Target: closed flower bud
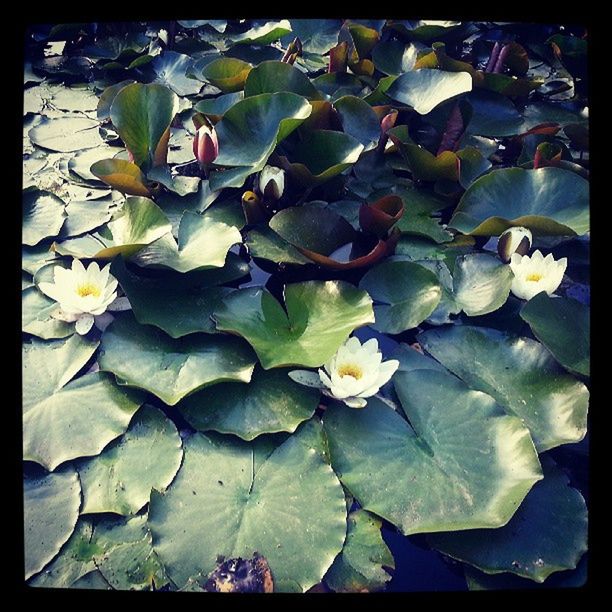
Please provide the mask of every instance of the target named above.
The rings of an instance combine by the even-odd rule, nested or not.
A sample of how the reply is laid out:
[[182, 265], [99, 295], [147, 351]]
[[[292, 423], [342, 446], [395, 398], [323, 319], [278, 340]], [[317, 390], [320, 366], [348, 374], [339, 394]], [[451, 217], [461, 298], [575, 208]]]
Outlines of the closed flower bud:
[[277, 200], [281, 198], [284, 192], [285, 176], [285, 172], [280, 168], [268, 165], [264, 167], [259, 176], [259, 191], [266, 200]]
[[197, 129], [193, 143], [193, 151], [196, 158], [201, 166], [208, 164], [215, 160], [218, 155], [219, 151], [218, 141], [216, 132], [213, 126], [203, 125]]
[[381, 127], [383, 134], [387, 134], [385, 133], [394, 126], [398, 115], [398, 110], [394, 109], [384, 116], [381, 121]]
[[500, 259], [505, 263], [509, 263], [514, 252], [520, 255], [526, 255], [530, 250], [532, 242], [532, 235], [530, 230], [524, 227], [512, 227], [503, 232], [500, 236], [497, 245], [497, 249]]

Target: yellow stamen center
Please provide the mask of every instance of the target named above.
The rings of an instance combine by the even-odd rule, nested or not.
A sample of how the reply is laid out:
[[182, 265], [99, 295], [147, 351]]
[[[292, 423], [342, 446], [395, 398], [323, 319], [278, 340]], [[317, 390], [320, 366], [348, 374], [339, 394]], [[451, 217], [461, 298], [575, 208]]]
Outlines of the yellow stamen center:
[[101, 291], [99, 287], [91, 283], [85, 283], [77, 287], [77, 293], [80, 297], [84, 297], [91, 296], [98, 297], [101, 295]]
[[537, 273], [533, 273], [529, 275], [528, 275], [526, 279], [528, 281], [537, 282], [541, 280], [543, 276], [542, 274]]
[[356, 379], [360, 379], [363, 375], [363, 371], [358, 365], [352, 364], [344, 364], [338, 368], [338, 372], [341, 377], [347, 376], [351, 376]]

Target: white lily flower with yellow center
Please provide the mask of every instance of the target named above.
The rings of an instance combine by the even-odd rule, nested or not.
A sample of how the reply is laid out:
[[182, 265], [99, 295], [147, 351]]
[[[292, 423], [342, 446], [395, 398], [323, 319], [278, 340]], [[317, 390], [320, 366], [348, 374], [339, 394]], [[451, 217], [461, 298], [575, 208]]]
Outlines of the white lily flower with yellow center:
[[567, 258], [555, 259], [551, 253], [544, 257], [540, 251], [536, 250], [531, 256], [514, 253], [509, 264], [514, 274], [514, 278], [511, 285], [511, 290], [514, 295], [522, 299], [529, 300], [539, 293], [545, 290], [548, 295], [552, 295], [559, 286], [563, 278], [567, 265]]
[[74, 259], [70, 269], [66, 269], [60, 266], [54, 266], [54, 283], [42, 282], [38, 285], [40, 290], [59, 304], [59, 310], [53, 314], [54, 318], [69, 322], [76, 322], [76, 332], [82, 335], [88, 332], [94, 323], [96, 317], [101, 317], [100, 324], [105, 325], [107, 317], [103, 317], [107, 310], [123, 310], [130, 307], [125, 298], [117, 298], [117, 280], [109, 274], [110, 263], [101, 270], [97, 262], [92, 262], [86, 270], [79, 259]]
[[378, 349], [378, 342], [374, 338], [367, 341], [362, 345], [357, 337], [351, 337], [341, 346], [333, 357], [318, 372], [318, 382], [314, 372], [306, 371], [294, 371], [289, 373], [290, 377], [297, 382], [322, 389], [323, 393], [331, 397], [342, 401], [349, 406], [355, 408], [362, 408], [366, 406], [368, 398], [375, 395], [383, 384], [389, 381], [399, 366], [399, 361], [395, 360], [382, 361], [382, 354]]

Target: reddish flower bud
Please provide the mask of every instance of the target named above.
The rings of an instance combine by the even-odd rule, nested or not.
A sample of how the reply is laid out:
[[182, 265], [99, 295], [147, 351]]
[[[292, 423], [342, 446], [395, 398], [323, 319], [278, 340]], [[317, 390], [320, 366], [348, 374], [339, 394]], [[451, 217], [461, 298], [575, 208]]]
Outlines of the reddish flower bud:
[[394, 109], [384, 116], [381, 121], [381, 127], [383, 134], [387, 134], [385, 133], [394, 126], [398, 115], [398, 110]]
[[215, 160], [218, 155], [219, 149], [217, 135], [213, 126], [202, 125], [196, 132], [193, 144], [193, 151], [196, 158], [200, 165], [208, 164]]

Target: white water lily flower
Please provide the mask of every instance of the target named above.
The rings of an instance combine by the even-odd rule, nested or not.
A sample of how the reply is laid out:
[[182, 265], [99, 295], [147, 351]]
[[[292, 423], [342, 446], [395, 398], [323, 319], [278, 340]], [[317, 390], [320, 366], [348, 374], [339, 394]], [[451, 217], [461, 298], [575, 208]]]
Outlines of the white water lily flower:
[[549, 296], [559, 287], [567, 266], [567, 258], [555, 259], [551, 253], [544, 257], [540, 251], [536, 250], [531, 256], [514, 253], [511, 258], [510, 265], [515, 277], [512, 282], [511, 290], [514, 295], [522, 299], [528, 300], [544, 290]]
[[265, 198], [277, 200], [281, 197], [284, 191], [285, 181], [285, 173], [283, 169], [274, 166], [266, 165], [261, 172], [259, 176], [259, 191]]
[[[126, 310], [125, 298], [117, 298], [117, 280], [109, 274], [110, 263], [101, 270], [97, 262], [92, 262], [86, 269], [78, 259], [73, 259], [72, 266], [69, 270], [59, 266], [54, 266], [54, 283], [42, 282], [38, 286], [42, 292], [59, 303], [59, 311], [53, 314], [54, 318], [69, 322], [76, 322], [75, 330], [81, 335], [86, 334], [91, 328], [95, 321], [95, 317], [103, 315], [107, 310]], [[113, 308], [114, 301], [118, 301], [117, 308]]]
[[378, 341], [373, 338], [367, 341], [362, 345], [357, 337], [351, 337], [340, 347], [336, 353], [323, 368], [318, 370], [320, 380], [325, 386], [324, 392], [331, 397], [341, 400], [349, 406], [355, 408], [363, 408], [367, 403], [366, 399], [376, 394], [382, 385], [388, 382], [399, 366], [399, 361], [395, 360], [382, 361], [382, 355], [378, 348]]

